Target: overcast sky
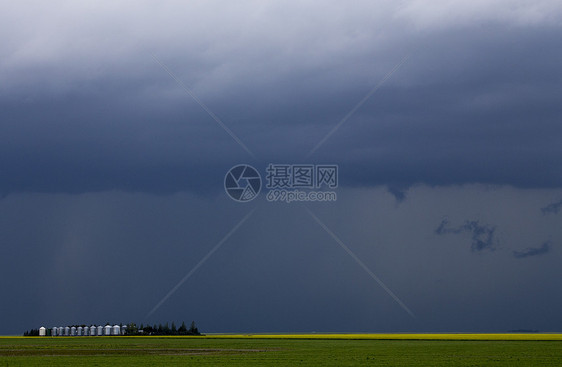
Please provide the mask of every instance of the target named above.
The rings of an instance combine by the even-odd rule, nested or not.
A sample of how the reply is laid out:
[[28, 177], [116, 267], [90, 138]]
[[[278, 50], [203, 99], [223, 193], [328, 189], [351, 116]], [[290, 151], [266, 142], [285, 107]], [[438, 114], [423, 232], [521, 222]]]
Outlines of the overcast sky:
[[[562, 4], [558, 1], [410, 1], [313, 2], [213, 1], [9, 2], [0, 6], [0, 334], [18, 334], [32, 327], [90, 323], [196, 321], [203, 332], [328, 331], [504, 331], [521, 329], [562, 332], [562, 268], [562, 71]], [[316, 203], [270, 203], [263, 192], [252, 202], [236, 203], [224, 192], [224, 175], [236, 164], [252, 164], [265, 179], [267, 164], [338, 164], [337, 202]]]

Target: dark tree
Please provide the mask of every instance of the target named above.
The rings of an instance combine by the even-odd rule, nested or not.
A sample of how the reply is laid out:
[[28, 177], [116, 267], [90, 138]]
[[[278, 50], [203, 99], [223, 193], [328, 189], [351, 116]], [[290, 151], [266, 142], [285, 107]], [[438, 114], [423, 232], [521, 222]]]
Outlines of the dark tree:
[[39, 329], [32, 329], [28, 331], [25, 331], [23, 335], [24, 336], [39, 336]]
[[178, 334], [181, 335], [186, 335], [188, 330], [187, 329], [186, 324], [185, 326], [185, 322], [182, 322], [182, 323], [179, 329], [178, 330]]
[[138, 335], [138, 329], [135, 323], [131, 323], [127, 325], [127, 335]]
[[200, 335], [200, 334], [197, 327], [196, 326], [194, 321], [192, 321], [189, 330], [189, 334], [192, 335]]

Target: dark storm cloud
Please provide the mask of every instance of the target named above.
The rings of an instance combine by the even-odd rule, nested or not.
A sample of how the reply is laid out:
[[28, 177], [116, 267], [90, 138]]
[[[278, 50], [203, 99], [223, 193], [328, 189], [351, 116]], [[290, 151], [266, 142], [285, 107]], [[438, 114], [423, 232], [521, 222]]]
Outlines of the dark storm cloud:
[[471, 250], [475, 252], [486, 250], [494, 250], [494, 247], [497, 242], [495, 235], [496, 227], [485, 224], [480, 224], [480, 222], [476, 220], [468, 220], [462, 225], [455, 227], [451, 227], [447, 219], [443, 219], [434, 232], [438, 235], [453, 234], [461, 234], [468, 233], [471, 237]]
[[[398, 8], [380, 4], [371, 12], [359, 6], [342, 18], [317, 17], [305, 3], [298, 15], [267, 6], [248, 14], [246, 5], [219, 12], [197, 5], [185, 12], [189, 19], [141, 7], [131, 11], [131, 19], [120, 24], [98, 8], [80, 24], [67, 25], [60, 17], [67, 13], [84, 18], [79, 8], [67, 7], [57, 18], [42, 20], [48, 32], [11, 26], [14, 41], [2, 43], [0, 50], [6, 56], [0, 70], [0, 118], [2, 122], [0, 191], [82, 192], [114, 189], [151, 192], [204, 191], [233, 164], [243, 161], [260, 165], [273, 161], [300, 161], [405, 55], [411, 58], [309, 158], [313, 161], [339, 163], [342, 167], [342, 185], [361, 186], [388, 185], [399, 202], [404, 199], [404, 191], [413, 184], [445, 185], [481, 182], [526, 187], [561, 187], [562, 181], [559, 115], [562, 111], [558, 99], [562, 77], [559, 67], [562, 60], [556, 6], [545, 2], [532, 18], [524, 7], [500, 17], [501, 5], [467, 7], [463, 12], [450, 8], [460, 21], [437, 20], [417, 2], [407, 2]], [[258, 156], [257, 163], [151, 58], [152, 51]], [[338, 5], [325, 6], [326, 14], [340, 14]], [[235, 14], [241, 15], [247, 22], [238, 25]], [[192, 16], [204, 13], [207, 23]], [[19, 17], [33, 17], [20, 8]], [[216, 33], [208, 33], [208, 25], [214, 27]]]
[[540, 209], [542, 210], [543, 215], [552, 214], [558, 214], [562, 207], [562, 200], [559, 201], [554, 203], [552, 203]]
[[[562, 232], [555, 221], [529, 215], [559, 196], [562, 185], [561, 48], [562, 3], [558, 1], [521, 2], [497, 0], [471, 2], [435, 0], [337, 2], [297, 1], [136, 1], [133, 5], [117, 1], [73, 2], [15, 2], [0, 9], [0, 198], [0, 280], [0, 294], [10, 302], [0, 302], [0, 333], [16, 333], [41, 325], [140, 321], [190, 271], [197, 270], [151, 317], [150, 323], [194, 318], [205, 332], [326, 331], [502, 331], [524, 327], [556, 331], [561, 326], [560, 253], [553, 251], [532, 261], [513, 261], [514, 253], [535, 254], [542, 247], [500, 255], [498, 238], [521, 250], [537, 238], [560, 242]], [[417, 315], [414, 323], [383, 289], [298, 204], [266, 203], [265, 194], [248, 204], [231, 201], [222, 188], [227, 170], [239, 163], [250, 163], [263, 173], [267, 163], [334, 163], [339, 165], [338, 201], [311, 204], [309, 209]], [[406, 61], [308, 158], [307, 154], [406, 57]], [[155, 56], [210, 109], [206, 112], [151, 56]], [[256, 212], [209, 257], [209, 253], [256, 206]], [[210, 114], [224, 123], [257, 158], [253, 159]], [[442, 222], [430, 237], [445, 212], [456, 220]], [[472, 250], [489, 256], [466, 256], [469, 243]], [[464, 240], [466, 247], [441, 245]]]
[[520, 251], [513, 251], [513, 256], [518, 259], [536, 256], [541, 255], [543, 255], [549, 252], [550, 252], [551, 248], [549, 243], [548, 242], [544, 242], [540, 247], [530, 248]]

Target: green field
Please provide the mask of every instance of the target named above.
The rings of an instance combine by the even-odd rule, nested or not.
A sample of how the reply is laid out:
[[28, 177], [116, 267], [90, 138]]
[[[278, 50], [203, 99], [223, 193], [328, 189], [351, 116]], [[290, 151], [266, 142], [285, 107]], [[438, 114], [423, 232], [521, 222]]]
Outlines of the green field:
[[66, 365], [93, 366], [117, 365], [124, 366], [171, 366], [188, 365], [211, 366], [223, 365], [236, 366], [356, 366], [361, 365], [384, 366], [562, 366], [562, 335], [558, 334], [333, 334], [329, 335], [315, 334], [298, 334], [294, 335], [214, 335], [197, 337], [0, 337], [0, 366], [62, 366]]

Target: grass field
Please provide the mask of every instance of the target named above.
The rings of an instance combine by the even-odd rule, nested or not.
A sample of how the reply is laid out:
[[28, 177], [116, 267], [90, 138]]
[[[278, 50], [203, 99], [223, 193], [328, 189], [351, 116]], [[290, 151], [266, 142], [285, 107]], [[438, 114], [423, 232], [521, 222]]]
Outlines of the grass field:
[[63, 366], [67, 365], [90, 366], [118, 365], [123, 366], [179, 366], [189, 365], [212, 366], [220, 365], [237, 366], [357, 366], [361, 365], [384, 366], [562, 366], [562, 334], [296, 334], [292, 335], [213, 335], [198, 337], [0, 337], [0, 366]]

